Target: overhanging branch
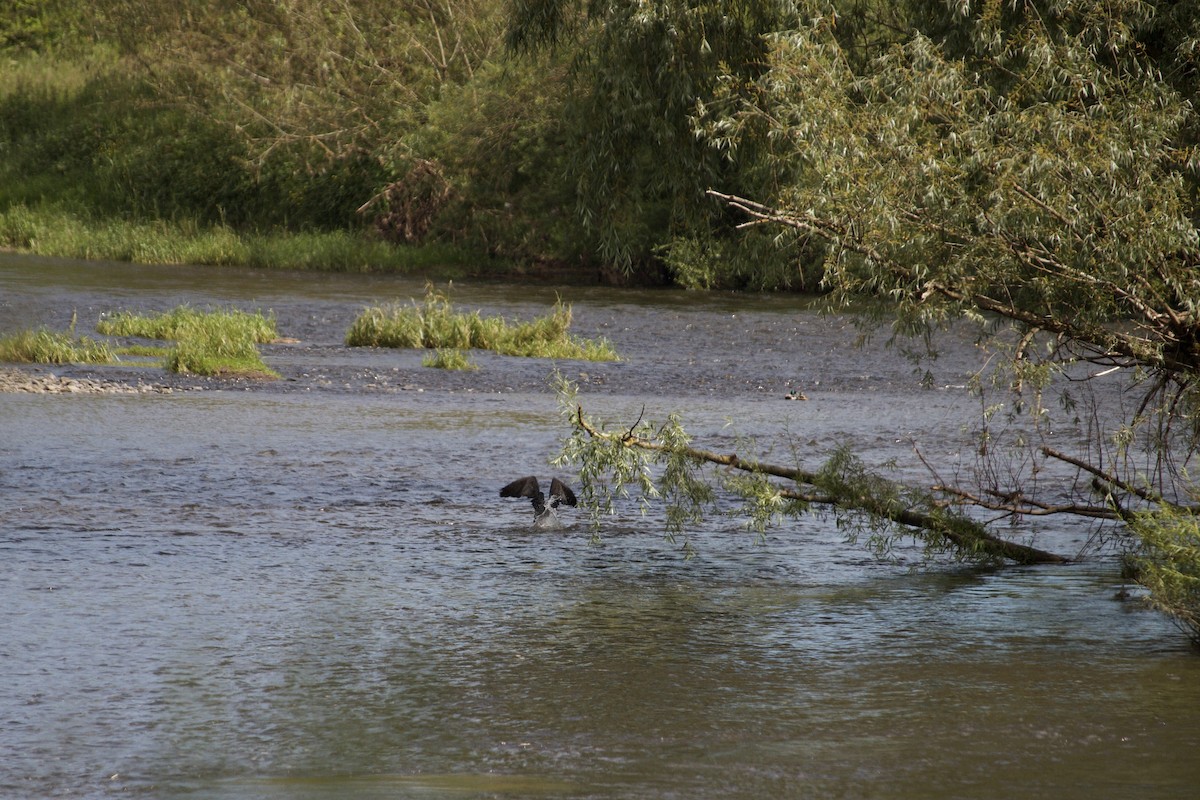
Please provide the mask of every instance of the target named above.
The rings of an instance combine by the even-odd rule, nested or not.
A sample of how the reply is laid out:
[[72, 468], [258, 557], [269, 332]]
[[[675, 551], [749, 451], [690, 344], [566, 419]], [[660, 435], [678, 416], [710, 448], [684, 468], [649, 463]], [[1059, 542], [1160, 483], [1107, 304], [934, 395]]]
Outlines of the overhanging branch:
[[[920, 280], [904, 265], [863, 241], [849, 229], [835, 220], [821, 218], [811, 213], [776, 208], [745, 198], [709, 189], [707, 194], [743, 212], [757, 223], [773, 223], [827, 239], [846, 251], [857, 253], [908, 285], [913, 295], [922, 299], [936, 296], [1061, 336], [1108, 359], [1124, 357], [1147, 367], [1173, 373], [1191, 374], [1196, 371], [1200, 350], [1166, 346], [1200, 337], [1200, 324], [1195, 319], [1156, 311], [1125, 287], [1112, 291], [1143, 317], [1143, 325], [1151, 334], [1140, 337], [1099, 324], [1080, 324], [1073, 316], [1038, 313], [963, 285], [950, 284], [936, 280]], [[1014, 258], [1039, 269], [1063, 273], [1065, 269], [1056, 262], [1047, 262], [1043, 253], [1020, 241], [1002, 239], [1002, 244], [1010, 248]], [[1068, 277], [1096, 284], [1096, 279], [1076, 272]]]
[[721, 454], [688, 446], [667, 445], [660, 441], [636, 435], [633, 428], [621, 433], [607, 432], [596, 428], [586, 417], [582, 405], [577, 405], [572, 423], [590, 436], [627, 447], [656, 452], [681, 454], [696, 461], [778, 478], [795, 483], [796, 487], [775, 487], [781, 497], [828, 506], [844, 511], [864, 514], [910, 528], [921, 530], [959, 552], [1027, 564], [1065, 563], [1071, 560], [1054, 553], [1002, 539], [992, 534], [981, 524], [943, 508], [932, 507], [928, 512], [898, 505], [870, 492], [843, 490], [823, 484], [818, 473], [740, 457], [736, 454]]

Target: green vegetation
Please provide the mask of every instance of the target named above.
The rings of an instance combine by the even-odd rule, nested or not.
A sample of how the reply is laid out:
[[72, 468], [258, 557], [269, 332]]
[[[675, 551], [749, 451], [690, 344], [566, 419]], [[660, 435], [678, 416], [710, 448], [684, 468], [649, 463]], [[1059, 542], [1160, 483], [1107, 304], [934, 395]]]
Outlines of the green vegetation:
[[[567, 452], [597, 484], [644, 472], [643, 498], [667, 497], [668, 522], [700, 520], [715, 490], [741, 498], [754, 525], [804, 512], [818, 499], [892, 533], [940, 543], [964, 558], [994, 557], [996, 546], [946, 520], [988, 518], [987, 536], [1012, 541], [1002, 525], [1063, 513], [1102, 521], [1149, 565], [1142, 573], [1156, 603], [1189, 624], [1200, 616], [1200, 595], [1188, 588], [1195, 573], [1195, 456], [1200, 450], [1200, 320], [1195, 277], [1200, 266], [1200, 115], [1200, 17], [1171, 0], [945, 3], [861, 0], [765, 3], [670, 0], [645, 6], [535, 0], [515, 4], [514, 40], [535, 52], [572, 42], [580, 48], [582, 80], [596, 81], [583, 109], [597, 132], [582, 145], [588, 176], [600, 176], [585, 203], [617, 197], [620, 208], [594, 214], [602, 238], [646, 242], [627, 222], [659, 214], [655, 229], [671, 233], [653, 249], [678, 282], [693, 286], [787, 286], [818, 278], [828, 308], [890, 323], [897, 339], [916, 339], [915, 356], [933, 355], [934, 333], [950, 324], [976, 324], [980, 342], [997, 355], [973, 384], [984, 398], [978, 465], [925, 487], [900, 487], [859, 469], [802, 469], [692, 449], [678, 419], [652, 431], [625, 426], [608, 438], [574, 406]], [[706, 176], [708, 206], [669, 178], [682, 163]], [[686, 130], [707, 147], [689, 151], [677, 134], [677, 94], [692, 88]], [[678, 162], [658, 168], [638, 157], [643, 147], [673, 143]], [[1060, 422], [1089, 432], [1076, 452], [1063, 452], [1054, 435]], [[682, 197], [705, 213], [661, 216]], [[744, 260], [769, 241], [783, 259]], [[894, 513], [897, 498], [920, 514], [907, 520]], [[846, 453], [830, 455], [829, 464], [854, 467]], [[1107, 401], [1124, 391], [1123, 412]], [[654, 111], [665, 119], [636, 124]], [[731, 469], [702, 471], [705, 462]], [[862, 297], [888, 300], [864, 307]]]
[[464, 351], [451, 348], [440, 348], [422, 358], [422, 366], [457, 371], [474, 371], [478, 369], [478, 365], [474, 363]]
[[19, 204], [0, 212], [0, 246], [60, 257], [151, 263], [182, 263], [348, 272], [386, 272], [435, 271], [448, 275], [479, 271], [470, 252], [456, 245], [433, 242], [425, 245], [399, 248], [365, 234], [351, 231], [242, 232], [223, 224], [200, 225], [186, 220], [137, 221], [113, 218], [94, 219], [47, 205], [29, 206]]
[[106, 342], [98, 342], [87, 337], [76, 337], [73, 332], [66, 333], [40, 329], [36, 331], [24, 331], [0, 338], [0, 362], [60, 364], [81, 363], [110, 363], [117, 359], [113, 350]]
[[[1079, 178], [1067, 201], [1120, 195], [1138, 173], [1163, 169], [1174, 219], [1187, 218], [1195, 196], [1178, 197], [1176, 180], [1194, 191], [1200, 177], [1191, 153], [1200, 132], [1194, 113], [1200, 21], [1181, 4], [1164, 0], [1027, 4], [1004, 11], [995, 3], [932, 3], [925, 0], [663, 0], [653, 3], [592, 3], [579, 0], [450, 0], [399, 7], [376, 0], [289, 0], [228, 10], [200, 4], [20, 0], [0, 24], [0, 245], [69, 256], [344, 269], [495, 271], [514, 261], [567, 265], [643, 281], [669, 280], [688, 287], [833, 288], [828, 255], [856, 259], [818, 234], [749, 224], [707, 189], [783, 208], [799, 202], [853, 232], [862, 229], [838, 208], [937, 230], [935, 208], [955, 207], [947, 182], [975, 187], [980, 198], [1012, 176], [989, 166], [1075, 163], [1073, 172], [1049, 169], [1030, 195], [1060, 179]], [[1052, 204], [1024, 210], [1058, 224], [1080, 222]], [[919, 238], [905, 258], [915, 264], [931, 254]], [[896, 216], [891, 199], [925, 210], [912, 217]], [[1020, 226], [1008, 213], [989, 217], [995, 226]], [[922, 91], [936, 102], [937, 114], [920, 107]], [[947, 228], [946, 247], [957, 246], [960, 228]], [[865, 280], [858, 287], [879, 294], [889, 288]]]
[[142, 337], [175, 341], [175, 345], [167, 349], [137, 345], [114, 347], [108, 343], [74, 335], [74, 324], [70, 332], [26, 331], [0, 338], [0, 361], [20, 363], [114, 363], [118, 354], [162, 359], [165, 368], [172, 372], [231, 377], [278, 377], [261, 359], [256, 344], [276, 340], [275, 318], [236, 310], [197, 311], [185, 305], [161, 314], [141, 315], [123, 312], [104, 317], [96, 325], [101, 335]]
[[172, 372], [231, 377], [279, 377], [262, 360], [255, 344], [275, 341], [277, 334], [274, 317], [265, 317], [261, 312], [249, 313], [235, 309], [200, 311], [187, 306], [180, 306], [168, 312], [146, 315], [121, 312], [101, 318], [96, 330], [104, 335], [140, 337], [171, 340], [177, 343], [165, 354], [165, 367]]
[[346, 337], [348, 346], [366, 346], [406, 348], [486, 349], [505, 355], [542, 358], [611, 361], [620, 358], [606, 339], [582, 340], [569, 334], [572, 317], [571, 308], [559, 301], [548, 315], [523, 323], [511, 323], [501, 317], [484, 317], [477, 311], [465, 313], [455, 311], [447, 297], [430, 287], [422, 303], [399, 304], [365, 309], [353, 323]]
[[151, 345], [127, 345], [115, 348], [116, 353], [121, 356], [128, 356], [136, 358], [152, 358], [161, 359], [164, 353], [165, 348], [163, 346]]
[[245, 339], [251, 342], [266, 343], [278, 338], [274, 316], [267, 317], [260, 312], [251, 313], [235, 309], [202, 311], [184, 305], [167, 312], [143, 315], [130, 312], [120, 312], [103, 316], [97, 325], [97, 331], [104, 335], [129, 336], [180, 341], [186, 339], [215, 335], [228, 339]]
[[166, 355], [165, 366], [171, 372], [223, 377], [274, 378], [279, 375], [266, 366], [252, 340], [242, 337], [228, 337], [215, 330], [195, 334], [178, 342]]
[[[741, 506], [730, 512], [745, 518], [749, 528], [761, 534], [787, 516], [800, 515], [816, 508], [831, 511], [852, 544], [861, 538], [876, 557], [887, 558], [900, 538], [914, 538], [922, 544], [927, 557], [949, 553], [977, 562], [1062, 563], [1069, 559], [991, 533], [986, 525], [943, 503], [934, 493], [901, 484], [868, 469], [847, 447], [838, 448], [818, 470], [775, 464], [732, 453], [715, 453], [694, 446], [678, 415], [672, 415], [662, 424], [639, 418], [632, 426], [618, 425], [613, 430], [585, 415], [577, 394], [577, 386], [559, 378], [560, 409], [573, 429], [554, 464], [579, 466], [584, 507], [591, 509], [594, 523], [613, 510], [615, 497], [626, 497], [633, 488], [644, 511], [656, 502], [664, 505], [669, 541], [719, 512], [721, 496], [736, 498]], [[684, 540], [685, 551], [692, 553], [691, 540]]]
[[1200, 643], [1200, 521], [1193, 515], [1182, 516], [1170, 510], [1140, 515], [1131, 523], [1141, 538], [1142, 547], [1134, 559], [1135, 575], [1138, 581], [1150, 590], [1152, 603], [1178, 620], [1196, 641]]
[[[217, 86], [207, 77], [213, 72], [180, 55], [191, 48], [174, 49], [182, 20], [171, 5], [130, 6], [57, 0], [0, 23], [0, 60], [0, 152], [0, 246], [64, 257], [172, 263], [237, 264], [345, 271], [435, 271], [444, 275], [497, 269], [485, 252], [448, 237], [397, 243], [381, 235], [362, 206], [384, 213], [384, 203], [367, 203], [394, 179], [379, 160], [392, 161], [381, 148], [391, 137], [378, 127], [376, 146], [355, 138], [333, 148], [322, 132], [269, 127], [291, 143], [265, 142], [260, 111], [256, 125], [246, 126], [229, 115], [261, 104], [238, 93], [241, 85]], [[231, 29], [233, 18], [213, 8], [211, 35], [236, 37], [249, 50], [264, 50], [262, 42], [240, 38], [245, 31]], [[282, 103], [333, 117], [345, 109], [325, 109], [294, 95]], [[136, 40], [146, 24], [173, 29], [154, 43]], [[291, 42], [285, 55], [288, 71], [300, 61]], [[315, 1], [307, 7], [310, 20], [324, 15]]]

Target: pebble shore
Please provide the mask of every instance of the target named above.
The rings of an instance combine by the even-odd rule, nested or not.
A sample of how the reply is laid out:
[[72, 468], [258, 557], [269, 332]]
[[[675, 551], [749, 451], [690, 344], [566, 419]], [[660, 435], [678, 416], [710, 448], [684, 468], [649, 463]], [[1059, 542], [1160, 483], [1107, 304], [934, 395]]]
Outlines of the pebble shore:
[[171, 386], [149, 383], [128, 383], [116, 380], [61, 377], [52, 373], [37, 373], [14, 369], [0, 368], [0, 393], [100, 394], [171, 394], [174, 390]]

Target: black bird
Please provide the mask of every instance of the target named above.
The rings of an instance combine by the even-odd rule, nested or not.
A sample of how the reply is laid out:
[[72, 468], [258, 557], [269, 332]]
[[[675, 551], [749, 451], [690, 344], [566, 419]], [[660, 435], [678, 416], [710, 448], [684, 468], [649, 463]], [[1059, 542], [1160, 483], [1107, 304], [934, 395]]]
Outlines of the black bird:
[[536, 527], [556, 527], [558, 523], [557, 509], [560, 505], [577, 506], [577, 499], [571, 489], [557, 478], [552, 478], [548, 500], [539, 487], [538, 479], [534, 476], [527, 476], [512, 482], [500, 490], [500, 497], [526, 497], [531, 499], [534, 512]]

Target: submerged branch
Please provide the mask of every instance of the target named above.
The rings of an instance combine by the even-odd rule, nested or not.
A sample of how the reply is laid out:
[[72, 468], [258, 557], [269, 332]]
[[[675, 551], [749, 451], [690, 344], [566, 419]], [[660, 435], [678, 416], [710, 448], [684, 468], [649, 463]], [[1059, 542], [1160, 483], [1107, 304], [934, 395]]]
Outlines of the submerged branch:
[[1121, 512], [1105, 506], [1083, 505], [1076, 503], [1050, 504], [1026, 497], [1018, 492], [1006, 494], [991, 492], [997, 499], [989, 499], [954, 486], [940, 484], [930, 488], [931, 491], [957, 498], [960, 504], [1001, 512], [1014, 516], [1047, 516], [1059, 514], [1068, 514], [1105, 520], [1113, 520], [1122, 518]]

